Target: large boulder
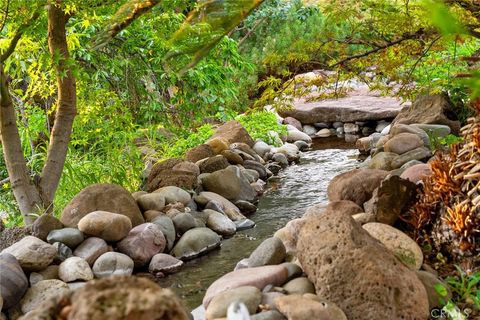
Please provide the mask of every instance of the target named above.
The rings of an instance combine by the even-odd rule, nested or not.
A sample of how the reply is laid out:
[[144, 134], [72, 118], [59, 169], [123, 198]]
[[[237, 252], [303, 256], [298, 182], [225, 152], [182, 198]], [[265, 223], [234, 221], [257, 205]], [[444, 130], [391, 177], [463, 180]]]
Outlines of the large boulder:
[[184, 159], [173, 158], [155, 164], [147, 178], [146, 187], [145, 187], [148, 192], [152, 192], [160, 188], [167, 186], [174, 186], [186, 189], [194, 189], [197, 185], [197, 179], [198, 175], [197, 172], [191, 171], [187, 171], [178, 166], [176, 166], [184, 162]]
[[443, 93], [442, 94], [428, 95], [421, 95], [414, 101], [411, 107], [404, 108], [396, 117], [392, 123], [409, 124], [419, 123], [428, 124], [440, 124], [449, 126], [452, 130], [453, 133], [458, 134], [460, 129], [460, 123], [454, 110], [453, 105], [447, 94]]
[[256, 198], [257, 194], [239, 168], [234, 166], [229, 166], [228, 168], [214, 172], [202, 178], [202, 184], [205, 190], [219, 194], [229, 200], [234, 201], [241, 200], [252, 201]]
[[327, 190], [328, 197], [330, 201], [349, 200], [355, 202], [357, 205], [362, 206], [364, 202], [370, 199], [374, 190], [378, 187], [383, 179], [387, 176], [388, 172], [386, 171], [374, 169], [355, 169], [336, 176], [331, 180]]
[[338, 305], [350, 320], [364, 319], [375, 320], [383, 320], [387, 314], [389, 319], [427, 319], [429, 310], [428, 299], [424, 286], [413, 271], [398, 261], [396, 257], [380, 243], [369, 235], [349, 214], [327, 210], [321, 214], [310, 217], [300, 232], [298, 243], [298, 258], [306, 274], [315, 286], [317, 295]]
[[229, 145], [233, 143], [240, 142], [248, 144], [251, 148], [254, 144], [253, 140], [247, 131], [238, 121], [233, 120], [227, 122], [216, 129], [211, 139], [217, 138], [221, 138], [227, 141]]
[[71, 299], [72, 303], [70, 312], [68, 316], [69, 319], [84, 320], [99, 320], [110, 319], [114, 320], [127, 319], [131, 320], [152, 319], [166, 319], [185, 320], [189, 319], [185, 310], [179, 298], [169, 289], [163, 289], [153, 282], [145, 278], [129, 277], [115, 277], [88, 282], [85, 286], [74, 293]]
[[86, 215], [91, 212], [99, 210], [113, 212], [126, 216], [130, 219], [133, 226], [143, 223], [144, 219], [138, 206], [135, 200], [127, 190], [121, 186], [113, 184], [95, 184], [85, 188], [77, 194], [63, 210], [60, 220], [67, 227], [77, 228], [79, 221]]

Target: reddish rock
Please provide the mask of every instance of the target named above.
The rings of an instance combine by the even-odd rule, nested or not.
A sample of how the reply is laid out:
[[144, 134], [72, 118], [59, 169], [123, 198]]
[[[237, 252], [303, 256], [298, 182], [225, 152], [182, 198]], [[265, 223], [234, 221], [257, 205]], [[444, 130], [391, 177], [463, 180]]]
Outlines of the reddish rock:
[[425, 145], [418, 135], [411, 133], [401, 133], [394, 136], [385, 143], [384, 148], [385, 152], [390, 152], [398, 154], [402, 154], [417, 148]]
[[214, 156], [214, 153], [211, 147], [207, 144], [202, 144], [193, 148], [186, 153], [186, 159], [191, 162], [195, 163], [200, 160]]
[[147, 178], [146, 189], [148, 192], [152, 192], [162, 187], [169, 186], [174, 186], [186, 189], [194, 189], [197, 185], [197, 179], [198, 175], [194, 172], [182, 170], [173, 170], [173, 168], [185, 161], [182, 159], [176, 158], [172, 158], [155, 164]]
[[292, 117], [286, 117], [283, 121], [283, 123], [287, 125], [291, 125], [300, 131], [303, 131], [302, 123], [298, 120]]
[[132, 258], [135, 264], [135, 267], [140, 267], [149, 263], [151, 259], [155, 254], [163, 252], [166, 246], [166, 240], [161, 230], [160, 226], [152, 223], [145, 223], [134, 228], [129, 232], [128, 236], [117, 244], [118, 251], [122, 252]]
[[429, 164], [418, 164], [408, 168], [402, 173], [400, 177], [404, 179], [408, 180], [414, 183], [417, 183], [421, 181], [427, 177], [431, 175], [432, 172]]

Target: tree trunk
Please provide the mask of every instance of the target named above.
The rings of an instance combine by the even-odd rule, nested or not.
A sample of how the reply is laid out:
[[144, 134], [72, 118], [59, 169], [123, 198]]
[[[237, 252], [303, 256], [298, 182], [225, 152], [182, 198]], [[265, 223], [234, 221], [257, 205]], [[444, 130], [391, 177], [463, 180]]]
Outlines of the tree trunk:
[[4, 157], [10, 179], [12, 189], [18, 204], [25, 223], [27, 225], [32, 223], [34, 219], [31, 213], [38, 213], [41, 203], [40, 195], [37, 189], [33, 184], [28, 172], [28, 168], [24, 157], [20, 138], [17, 126], [16, 115], [14, 107], [8, 88], [8, 83], [6, 75], [4, 73], [3, 64], [0, 64], [0, 132], [3, 148]]
[[69, 54], [66, 36], [66, 24], [69, 18], [62, 9], [61, 0], [51, 1], [48, 10], [48, 42], [50, 51], [53, 59], [56, 63], [58, 96], [57, 99], [57, 106], [54, 124], [51, 133], [46, 162], [43, 168], [40, 183], [40, 192], [42, 200], [46, 208], [51, 210], [55, 194], [60, 180], [68, 150], [74, 119], [76, 115], [76, 81], [72, 71], [72, 63], [69, 59]]

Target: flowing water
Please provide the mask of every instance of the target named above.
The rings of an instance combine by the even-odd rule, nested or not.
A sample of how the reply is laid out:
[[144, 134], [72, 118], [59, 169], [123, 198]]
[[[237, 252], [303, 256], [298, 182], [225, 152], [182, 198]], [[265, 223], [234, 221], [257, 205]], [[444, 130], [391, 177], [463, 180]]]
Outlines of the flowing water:
[[303, 153], [300, 163], [288, 167], [280, 173], [281, 181], [273, 185], [260, 199], [258, 206], [258, 211], [249, 218], [256, 222], [256, 226], [248, 230], [237, 232], [232, 238], [222, 240], [221, 248], [197, 259], [185, 263], [180, 272], [156, 281], [163, 287], [170, 287], [180, 295], [190, 309], [197, 307], [201, 302], [206, 289], [214, 281], [221, 276], [233, 270], [237, 262], [246, 257], [265, 239], [273, 235], [275, 231], [283, 227], [288, 221], [302, 216], [307, 207], [319, 203], [327, 202], [326, 190], [329, 182], [336, 175], [354, 168], [358, 163], [356, 159], [357, 151], [340, 139], [322, 139], [315, 140], [313, 150]]

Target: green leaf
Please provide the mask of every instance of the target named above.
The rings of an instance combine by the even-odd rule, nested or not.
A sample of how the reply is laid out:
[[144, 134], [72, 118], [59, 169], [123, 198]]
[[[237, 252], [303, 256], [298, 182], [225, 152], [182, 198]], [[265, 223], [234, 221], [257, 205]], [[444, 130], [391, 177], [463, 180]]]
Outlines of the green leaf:
[[438, 283], [434, 285], [434, 289], [436, 293], [442, 297], [446, 297], [448, 295], [448, 291], [445, 285]]
[[467, 33], [465, 29], [461, 23], [444, 4], [438, 1], [433, 1], [427, 0], [424, 5], [430, 10], [430, 18], [432, 23], [441, 33], [445, 35], [456, 34], [465, 34]]

